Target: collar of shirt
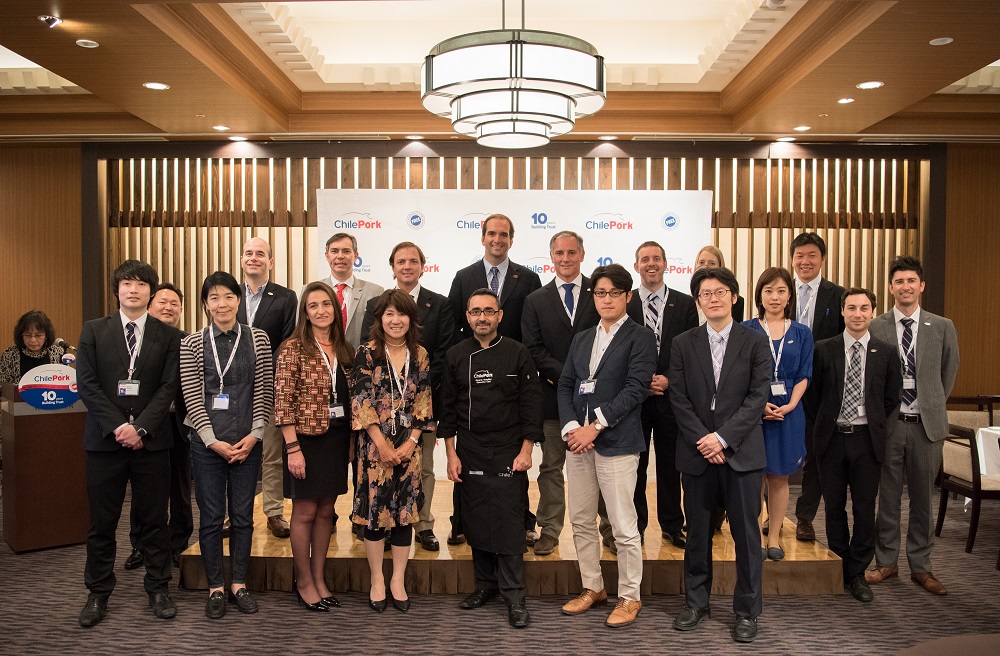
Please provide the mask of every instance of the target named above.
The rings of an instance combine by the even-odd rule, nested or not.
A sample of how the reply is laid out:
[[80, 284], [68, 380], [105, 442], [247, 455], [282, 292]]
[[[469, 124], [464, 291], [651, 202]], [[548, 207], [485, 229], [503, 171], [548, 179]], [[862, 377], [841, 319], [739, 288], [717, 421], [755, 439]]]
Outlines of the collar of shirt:
[[[414, 300], [416, 302], [420, 293], [421, 287], [419, 283], [408, 293]], [[399, 289], [398, 285], [397, 283], [396, 288]]]
[[350, 292], [348, 291], [352, 290], [355, 283], [356, 277], [352, 274], [346, 281], [339, 281], [331, 274], [330, 278], [330, 282], [331, 286], [335, 289], [338, 284], [342, 284], [346, 285], [345, 291]]
[[711, 325], [706, 323], [706, 326], [710, 343], [712, 339], [715, 335], [720, 335], [723, 337], [724, 343], [728, 342], [728, 338], [731, 333], [732, 327], [735, 321], [731, 321], [722, 331], [717, 331], [711, 327]]
[[605, 332], [603, 328], [603, 321], [598, 323], [596, 327], [598, 339], [605, 338], [609, 343], [619, 329], [628, 318], [627, 312], [611, 326], [609, 330]]
[[[909, 318], [913, 319], [914, 323], [911, 328], [915, 333], [920, 322], [920, 315], [921, 309], [918, 304], [917, 308]], [[896, 324], [901, 326], [901, 319], [905, 318], [905, 316], [895, 305], [893, 308], [894, 320]]]
[[668, 287], [663, 283], [657, 291], [651, 291], [641, 284], [639, 287], [639, 293], [642, 304], [644, 307], [648, 302], [649, 298], [652, 296], [658, 296], [660, 299], [660, 305], [661, 311], [664, 306], [669, 292]]
[[213, 323], [211, 325], [211, 331], [213, 338], [215, 338], [221, 335], [227, 335], [232, 337], [235, 339], [237, 332], [236, 325], [231, 329], [227, 331], [223, 331], [217, 326]]
[[861, 343], [863, 351], [867, 350], [870, 339], [870, 332], [866, 332], [860, 339], [856, 339], [846, 331], [844, 332], [845, 352], [849, 357], [850, 350], [854, 343], [857, 342]]
[[247, 293], [246, 295], [248, 299], [252, 297], [256, 298], [257, 297], [261, 296], [269, 281], [266, 281], [254, 292], [249, 282], [245, 280], [244, 285]]
[[[499, 271], [498, 278], [501, 288], [505, 279], [510, 261], [507, 257], [504, 261], [496, 265]], [[490, 264], [486, 258], [484, 257], [482, 261], [487, 277], [487, 285], [488, 287], [491, 269], [494, 265]]]
[[126, 329], [126, 325], [132, 320], [136, 325], [135, 331], [137, 339], [137, 343], [141, 342], [141, 338], [145, 328], [148, 312], [144, 312], [140, 317], [134, 320], [130, 319], [120, 310], [119, 313], [123, 331]]
[[[811, 288], [812, 294], [812, 298], [815, 299], [815, 297], [818, 292], [819, 287], [822, 280], [822, 275], [818, 275], [811, 281], [806, 284]], [[795, 276], [795, 282], [796, 294], [798, 294], [801, 286], [804, 283]]]
[[560, 290], [564, 290], [563, 285], [571, 282], [574, 286], [574, 293], [578, 291], [579, 288], [582, 288], [582, 284], [583, 274], [579, 273], [576, 278], [571, 281], [566, 281], [556, 276], [555, 281], [556, 286]]

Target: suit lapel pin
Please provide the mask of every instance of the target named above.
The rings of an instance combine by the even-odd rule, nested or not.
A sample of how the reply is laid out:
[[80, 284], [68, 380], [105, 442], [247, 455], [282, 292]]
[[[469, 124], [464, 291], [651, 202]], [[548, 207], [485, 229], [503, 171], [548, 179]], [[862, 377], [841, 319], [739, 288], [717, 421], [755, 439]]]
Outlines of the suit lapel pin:
[[424, 305], [429, 308], [431, 307], [431, 302], [430, 304], [429, 302]]
[[273, 292], [267, 292], [268, 297], [269, 296], [273, 296]]
[[519, 276], [519, 274], [512, 274], [512, 278], [515, 279], [517, 279]]
[[872, 353], [877, 353], [877, 349], [873, 348], [871, 348], [870, 351]]
[[671, 308], [675, 307], [675, 304], [673, 303], [668, 303], [668, 307], [672, 307]]
[[931, 324], [931, 322], [924, 322], [924, 325], [930, 326]]
[[794, 342], [794, 340], [788, 340], [787, 343], [789, 344], [793, 344]]

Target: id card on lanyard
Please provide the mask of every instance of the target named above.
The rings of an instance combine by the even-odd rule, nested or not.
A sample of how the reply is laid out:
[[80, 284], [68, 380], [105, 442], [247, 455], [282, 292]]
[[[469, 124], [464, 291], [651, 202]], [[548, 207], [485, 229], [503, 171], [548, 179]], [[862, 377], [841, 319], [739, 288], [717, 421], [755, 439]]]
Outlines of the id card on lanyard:
[[[406, 354], [406, 358], [401, 378], [399, 377], [387, 353], [386, 358], [390, 376], [390, 406], [392, 410], [391, 422], [394, 433], [396, 429], [396, 417], [399, 413], [399, 425], [404, 428], [409, 428], [410, 421], [407, 416], [403, 413], [403, 409], [405, 398], [405, 390], [404, 386], [408, 376], [410, 361], [410, 352], [408, 348]], [[394, 395], [397, 390], [397, 385], [400, 398], [400, 403], [397, 412]]]
[[220, 381], [219, 388], [219, 393], [213, 396], [212, 405], [212, 410], [229, 410], [230, 396], [224, 393], [224, 377], [230, 368], [233, 362], [241, 340], [241, 325], [237, 322], [237, 330], [236, 339], [231, 353], [224, 369], [222, 369], [214, 336], [211, 335], [211, 326], [204, 328], [208, 333], [212, 347], [215, 366]]
[[141, 336], [131, 354], [128, 367], [127, 379], [118, 380], [118, 396], [125, 397], [135, 397], [139, 395], [140, 381], [133, 378], [138, 354], [141, 348]]
[[759, 320], [768, 337], [768, 342], [772, 357], [772, 362], [774, 363], [772, 379], [770, 385], [770, 392], [772, 396], [783, 396], [787, 395], [787, 389], [784, 381], [778, 379], [778, 374], [780, 362], [782, 357], [785, 340], [790, 321], [785, 318], [784, 325], [784, 329], [777, 353], [775, 351], [771, 337], [769, 326], [764, 320]]
[[319, 344], [317, 339], [317, 345], [331, 378], [331, 399], [328, 408], [328, 419], [339, 419], [345, 417], [345, 409], [343, 404], [338, 401], [336, 388], [337, 384], [337, 369], [338, 361], [336, 355], [331, 363], [328, 356]]

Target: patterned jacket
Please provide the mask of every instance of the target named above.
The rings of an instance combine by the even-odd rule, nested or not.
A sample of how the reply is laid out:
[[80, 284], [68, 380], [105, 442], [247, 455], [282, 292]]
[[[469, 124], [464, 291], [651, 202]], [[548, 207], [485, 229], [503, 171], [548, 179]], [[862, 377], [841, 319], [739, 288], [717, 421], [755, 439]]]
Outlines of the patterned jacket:
[[[308, 435], [320, 435], [328, 431], [331, 378], [323, 358], [318, 351], [311, 355], [304, 351], [299, 340], [290, 337], [282, 346], [278, 354], [275, 382], [275, 413], [277, 426], [289, 425], [294, 426], [297, 433]], [[337, 363], [337, 376], [346, 376], [342, 363]], [[349, 407], [350, 399], [338, 400]]]

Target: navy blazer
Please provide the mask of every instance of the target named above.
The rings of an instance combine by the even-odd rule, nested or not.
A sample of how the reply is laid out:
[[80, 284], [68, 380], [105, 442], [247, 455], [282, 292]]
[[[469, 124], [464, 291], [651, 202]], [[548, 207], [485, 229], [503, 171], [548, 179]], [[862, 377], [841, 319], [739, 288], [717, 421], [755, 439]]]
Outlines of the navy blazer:
[[640, 453], [646, 450], [640, 417], [642, 403], [646, 399], [656, 364], [656, 348], [654, 334], [628, 317], [618, 330], [602, 356], [594, 375], [596, 386], [593, 394], [583, 396], [577, 392], [581, 382], [590, 378], [590, 360], [598, 327], [577, 334], [573, 339], [558, 385], [558, 402], [561, 427], [574, 420], [582, 426], [596, 418], [595, 409], [599, 408], [609, 425], [597, 435], [593, 446], [601, 456], [611, 456]]
[[697, 450], [696, 443], [709, 433], [716, 432], [729, 444], [724, 450], [727, 465], [738, 471], [751, 471], [764, 468], [766, 461], [761, 418], [768, 398], [772, 362], [767, 337], [734, 321], [727, 345], [718, 387], [715, 383], [711, 353], [706, 324], [677, 336], [673, 341], [668, 376], [671, 400], [679, 430], [676, 457], [677, 469], [683, 474], [700, 475], [706, 470], [709, 461]]
[[[843, 333], [845, 325], [842, 313], [841, 302], [844, 288], [824, 278], [820, 282], [816, 297], [812, 329], [814, 342], [834, 337]], [[791, 307], [791, 318], [797, 319], [797, 303]], [[799, 292], [796, 288], [796, 299]]]
[[[503, 316], [498, 328], [498, 334], [518, 341], [522, 341], [521, 324], [522, 312], [525, 299], [529, 294], [541, 287], [540, 278], [536, 273], [512, 261], [508, 261], [508, 269], [502, 286], [499, 301]], [[472, 264], [458, 271], [455, 276], [448, 296], [455, 319], [455, 343], [467, 338], [475, 336], [468, 323], [466, 314], [468, 301], [474, 291], [481, 288], [489, 288], [485, 266], [480, 259]]]

